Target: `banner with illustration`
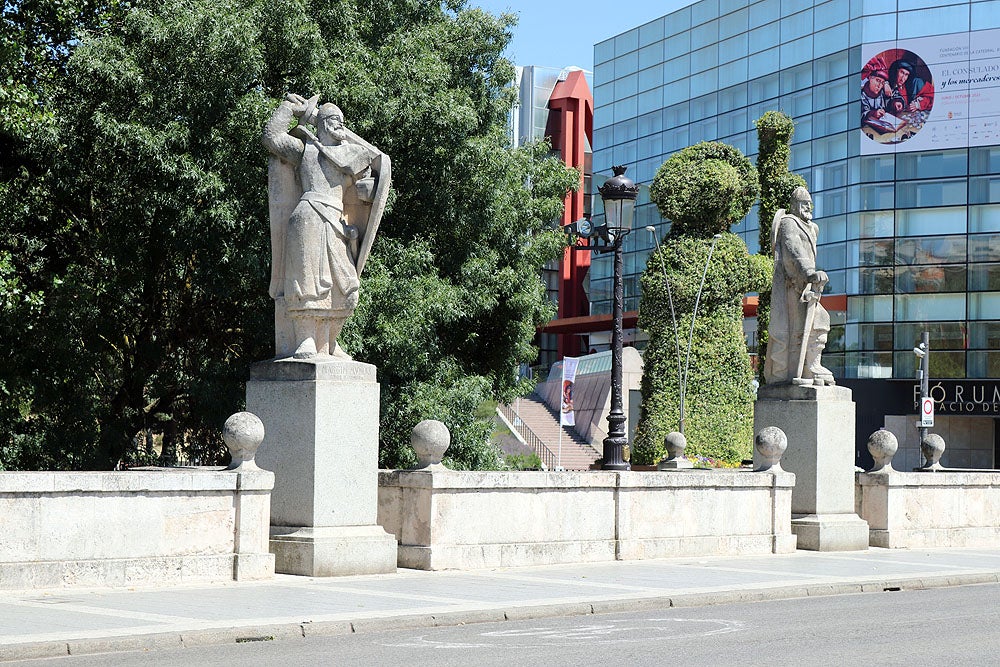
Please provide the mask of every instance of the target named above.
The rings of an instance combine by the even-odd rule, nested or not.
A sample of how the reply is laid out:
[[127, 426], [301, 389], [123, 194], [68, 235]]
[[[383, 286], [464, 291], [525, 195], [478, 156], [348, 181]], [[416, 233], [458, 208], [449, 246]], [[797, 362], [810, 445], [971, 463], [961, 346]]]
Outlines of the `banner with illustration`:
[[863, 66], [859, 82], [861, 105], [859, 124], [862, 155], [937, 150], [1000, 144], [1000, 30], [980, 31], [868, 44], [862, 47]]
[[562, 393], [560, 415], [560, 423], [564, 426], [575, 426], [575, 418], [573, 402], [573, 387], [579, 363], [579, 358], [566, 357], [563, 359], [562, 374]]

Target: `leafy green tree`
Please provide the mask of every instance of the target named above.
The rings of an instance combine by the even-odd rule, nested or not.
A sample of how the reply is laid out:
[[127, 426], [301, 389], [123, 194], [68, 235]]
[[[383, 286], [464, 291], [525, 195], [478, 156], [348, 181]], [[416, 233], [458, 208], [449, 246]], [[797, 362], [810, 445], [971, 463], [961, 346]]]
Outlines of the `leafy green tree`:
[[[758, 210], [759, 222], [759, 254], [769, 258], [773, 257], [772, 223], [776, 210], [787, 207], [795, 187], [806, 186], [805, 180], [797, 174], [789, 172], [790, 146], [794, 130], [794, 120], [780, 111], [767, 111], [755, 122], [758, 136], [758, 155], [757, 166], [761, 187], [760, 202]], [[767, 349], [771, 294], [770, 287], [759, 292], [757, 316], [758, 356], [758, 379], [763, 383], [763, 372]]]
[[[360, 360], [378, 364], [382, 386], [382, 463], [409, 463], [408, 430], [423, 417], [441, 418], [454, 431], [449, 457], [457, 467], [499, 466], [499, 453], [486, 443], [489, 426], [475, 420], [474, 408], [485, 399], [506, 399], [520, 389], [513, 368], [532, 357], [533, 327], [551, 314], [536, 270], [560, 249], [561, 235], [548, 227], [578, 176], [546, 156], [544, 146], [511, 152], [503, 139], [513, 68], [500, 56], [510, 37], [511, 16], [494, 17], [459, 2], [320, 0], [305, 4], [296, 1], [167, 0], [129, 3], [79, 3], [91, 13], [68, 13], [58, 50], [37, 49], [52, 60], [47, 83], [20, 78], [33, 99], [2, 97], [0, 117], [16, 119], [23, 112], [50, 119], [42, 131], [28, 132], [31, 122], [6, 122], [0, 129], [0, 143], [12, 156], [0, 187], [0, 206], [11, 213], [0, 222], [0, 282], [17, 288], [0, 305], [0, 393], [0, 465], [11, 467], [106, 467], [135, 459], [155, 435], [168, 451], [179, 449], [210, 462], [222, 456], [218, 432], [226, 415], [240, 408], [249, 364], [273, 354], [272, 306], [266, 292], [269, 263], [265, 152], [258, 139], [264, 122], [285, 91], [316, 93], [344, 108], [349, 126], [393, 157], [395, 197], [363, 277], [362, 302], [344, 337], [345, 347]], [[64, 0], [5, 5], [5, 24], [42, 34], [44, 17], [71, 5]], [[27, 62], [26, 51], [1, 57]]]
[[[680, 378], [688, 364], [687, 349], [691, 349], [685, 402], [687, 453], [736, 463], [750, 454], [752, 435], [752, 374], [742, 329], [742, 296], [768, 285], [771, 269], [770, 261], [758, 255], [750, 255], [742, 239], [726, 230], [746, 215], [758, 194], [757, 174], [752, 164], [734, 147], [715, 142], [702, 142], [674, 154], [659, 168], [649, 191], [662, 216], [672, 222], [659, 250], [652, 254], [641, 278], [642, 294], [638, 323], [650, 336], [644, 359], [641, 411], [632, 460], [641, 464], [653, 464], [665, 456], [665, 435], [679, 429]], [[704, 275], [704, 286], [698, 299]]]

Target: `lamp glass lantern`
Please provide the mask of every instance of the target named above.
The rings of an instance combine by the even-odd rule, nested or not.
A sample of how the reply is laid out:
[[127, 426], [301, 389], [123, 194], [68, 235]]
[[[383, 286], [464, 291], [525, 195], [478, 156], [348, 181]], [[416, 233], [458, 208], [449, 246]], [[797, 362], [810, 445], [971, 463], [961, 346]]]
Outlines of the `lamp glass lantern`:
[[619, 165], [612, 168], [615, 175], [607, 180], [599, 189], [604, 204], [605, 216], [608, 229], [614, 231], [619, 232], [623, 230], [627, 233], [632, 229], [636, 200], [639, 188], [631, 179], [625, 176], [626, 166]]

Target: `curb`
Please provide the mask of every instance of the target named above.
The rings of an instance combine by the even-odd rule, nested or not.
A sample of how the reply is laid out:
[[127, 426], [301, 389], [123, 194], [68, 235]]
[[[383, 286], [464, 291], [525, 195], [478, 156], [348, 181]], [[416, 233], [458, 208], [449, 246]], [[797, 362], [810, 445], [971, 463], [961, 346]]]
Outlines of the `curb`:
[[914, 578], [878, 579], [836, 583], [779, 586], [770, 588], [722, 591], [569, 603], [557, 603], [507, 608], [448, 612], [436, 614], [412, 614], [347, 621], [310, 622], [264, 626], [251, 625], [217, 629], [160, 633], [144, 635], [0, 645], [0, 662], [119, 652], [131, 652], [263, 641], [275, 641], [350, 634], [365, 634], [399, 630], [457, 626], [467, 624], [526, 620], [544, 618], [719, 605], [826, 596], [889, 592], [1000, 583], [1000, 572], [982, 572], [959, 575], [942, 575]]

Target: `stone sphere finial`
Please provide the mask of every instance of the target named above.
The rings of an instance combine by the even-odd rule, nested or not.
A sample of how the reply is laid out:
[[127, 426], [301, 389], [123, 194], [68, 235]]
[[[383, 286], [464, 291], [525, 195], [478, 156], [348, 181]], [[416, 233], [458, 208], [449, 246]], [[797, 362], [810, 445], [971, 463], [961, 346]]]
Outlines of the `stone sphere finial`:
[[259, 469], [254, 460], [257, 451], [265, 436], [264, 424], [255, 414], [248, 412], [239, 412], [230, 416], [226, 421], [223, 428], [223, 438], [231, 455], [231, 462], [226, 470], [238, 470], [242, 471]]
[[755, 448], [761, 459], [761, 465], [754, 471], [759, 472], [769, 471], [774, 472], [782, 472], [780, 460], [787, 448], [787, 437], [783, 430], [774, 426], [762, 428], [755, 438]]
[[450, 445], [450, 433], [445, 424], [437, 420], [424, 420], [417, 424], [411, 432], [411, 445], [417, 457], [419, 466], [417, 469], [447, 469], [441, 463], [445, 453]]
[[940, 459], [945, 449], [946, 445], [944, 439], [938, 434], [929, 433], [922, 440], [920, 444], [920, 449], [925, 461], [924, 465], [919, 470], [931, 471], [944, 470], [945, 468], [940, 463]]
[[887, 473], [893, 471], [891, 463], [893, 457], [898, 449], [898, 441], [895, 434], [883, 428], [877, 431], [870, 436], [867, 443], [868, 449], [874, 460], [874, 465], [872, 469], [867, 472], [871, 473]]
[[693, 463], [685, 457], [684, 452], [687, 444], [686, 437], [681, 433], [677, 431], [669, 432], [665, 437], [665, 446], [669, 457], [661, 461], [656, 467], [660, 470], [693, 468]]

